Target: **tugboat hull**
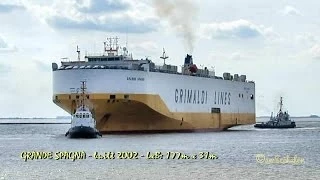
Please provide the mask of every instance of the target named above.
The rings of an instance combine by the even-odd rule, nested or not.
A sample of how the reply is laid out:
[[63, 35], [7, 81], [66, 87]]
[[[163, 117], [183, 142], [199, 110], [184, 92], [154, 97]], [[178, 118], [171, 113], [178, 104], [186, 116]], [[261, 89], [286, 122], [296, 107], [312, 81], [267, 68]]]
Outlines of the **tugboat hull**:
[[255, 124], [254, 127], [257, 128], [265, 128], [272, 129], [270, 128], [275, 129], [290, 128], [295, 128], [296, 126], [296, 125], [293, 121], [291, 124], [287, 125], [277, 125], [261, 124]]
[[70, 137], [71, 138], [96, 138], [101, 135], [97, 130], [91, 127], [79, 126], [75, 127], [70, 128], [66, 134], [66, 136]]

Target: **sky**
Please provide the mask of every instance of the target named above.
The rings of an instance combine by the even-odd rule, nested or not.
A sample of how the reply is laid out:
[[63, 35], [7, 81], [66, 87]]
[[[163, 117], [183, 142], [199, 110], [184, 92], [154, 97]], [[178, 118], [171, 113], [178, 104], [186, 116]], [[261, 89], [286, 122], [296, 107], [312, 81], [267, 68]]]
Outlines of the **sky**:
[[69, 115], [52, 102], [52, 76], [51, 63], [55, 62], [59, 64], [62, 58], [67, 57], [76, 61], [76, 45], [80, 47], [82, 59], [85, 53], [101, 53], [103, 49], [103, 43], [106, 37], [118, 36], [122, 45], [128, 44], [128, 50], [132, 53], [134, 58], [148, 58], [160, 65], [163, 47], [169, 57], [165, 62], [169, 64], [182, 65], [187, 53], [191, 53], [196, 64], [215, 69], [216, 75], [221, 76], [225, 71], [234, 74], [245, 74], [248, 80], [253, 80], [256, 84], [256, 116], [270, 115], [272, 111], [277, 111], [277, 105], [280, 95], [284, 97], [284, 106], [292, 116], [320, 114], [320, 79], [318, 70], [320, 69], [320, 1], [316, 0], [303, 1], [299, 0], [185, 0], [70, 0], [48, 0], [44, 1], [32, 0], [0, 0], [0, 117], [52, 117]]

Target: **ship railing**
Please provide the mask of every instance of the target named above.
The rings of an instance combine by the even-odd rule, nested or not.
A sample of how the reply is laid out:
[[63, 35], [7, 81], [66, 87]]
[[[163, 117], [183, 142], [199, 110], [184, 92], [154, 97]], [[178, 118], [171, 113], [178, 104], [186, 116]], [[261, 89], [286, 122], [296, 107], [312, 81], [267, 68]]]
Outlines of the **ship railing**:
[[180, 72], [174, 71], [163, 70], [155, 68], [156, 69], [151, 69], [148, 71], [153, 72], [157, 72], [171, 74], [183, 75], [188, 76], [204, 77], [205, 78], [219, 79], [223, 79], [216, 76], [213, 76], [201, 74], [184, 74]]
[[[72, 65], [63, 65], [67, 67], [61, 68], [60, 66], [59, 70], [66, 70], [73, 69], [73, 67], [78, 66], [84, 66], [86, 67], [82, 68], [79, 67], [75, 69], [115, 69], [130, 70], [145, 71], [144, 68], [138, 67], [140, 68], [129, 68], [128, 66], [124, 65], [123, 66], [111, 65], [99, 64], [101, 65], [95, 64], [89, 64], [85, 65], [79, 64], [76, 64]], [[180, 72], [174, 71], [163, 70], [155, 68], [156, 69], [149, 69], [150, 72], [157, 72], [171, 74], [176, 74], [181, 75], [192, 76], [208, 78], [224, 80], [223, 78], [218, 76], [214, 76], [199, 74], [184, 74]], [[254, 81], [245, 81], [249, 83], [254, 83]], [[74, 66], [70, 68], [66, 68], [69, 66]], [[87, 66], [92, 66], [88, 68]], [[99, 66], [97, 67], [94, 66]]]
[[102, 53], [85, 53], [85, 56], [106, 56], [106, 54]]
[[[85, 57], [96, 56], [96, 57], [101, 56], [110, 56], [108, 53], [85, 53]], [[118, 56], [122, 56], [124, 59], [128, 60], [132, 60], [134, 59], [130, 56], [126, 54], [113, 54], [112, 56], [116, 56], [114, 57]]]

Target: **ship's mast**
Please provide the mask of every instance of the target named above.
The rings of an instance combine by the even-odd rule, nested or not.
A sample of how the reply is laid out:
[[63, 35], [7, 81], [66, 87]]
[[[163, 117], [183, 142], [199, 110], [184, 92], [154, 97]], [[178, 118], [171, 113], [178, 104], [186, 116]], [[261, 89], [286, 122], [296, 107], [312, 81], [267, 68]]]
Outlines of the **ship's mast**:
[[81, 87], [82, 103], [81, 104], [83, 110], [84, 108], [85, 95], [86, 85], [86, 81], [81, 81], [82, 84]]
[[282, 112], [283, 101], [283, 97], [280, 97], [280, 112]]
[[78, 55], [78, 61], [80, 61], [80, 50], [77, 44], [77, 51], [76, 51]]
[[164, 66], [165, 64], [165, 60], [170, 57], [166, 56], [165, 49], [163, 47], [163, 53], [162, 57], [159, 57], [164, 60]]

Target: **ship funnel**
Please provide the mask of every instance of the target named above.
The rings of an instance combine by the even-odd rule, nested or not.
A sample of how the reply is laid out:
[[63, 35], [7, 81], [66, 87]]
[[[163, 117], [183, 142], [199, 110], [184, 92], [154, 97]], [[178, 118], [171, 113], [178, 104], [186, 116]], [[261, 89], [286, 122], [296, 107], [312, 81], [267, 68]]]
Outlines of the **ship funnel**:
[[193, 60], [192, 55], [187, 54], [187, 56], [185, 58], [185, 63], [183, 64], [193, 64]]

